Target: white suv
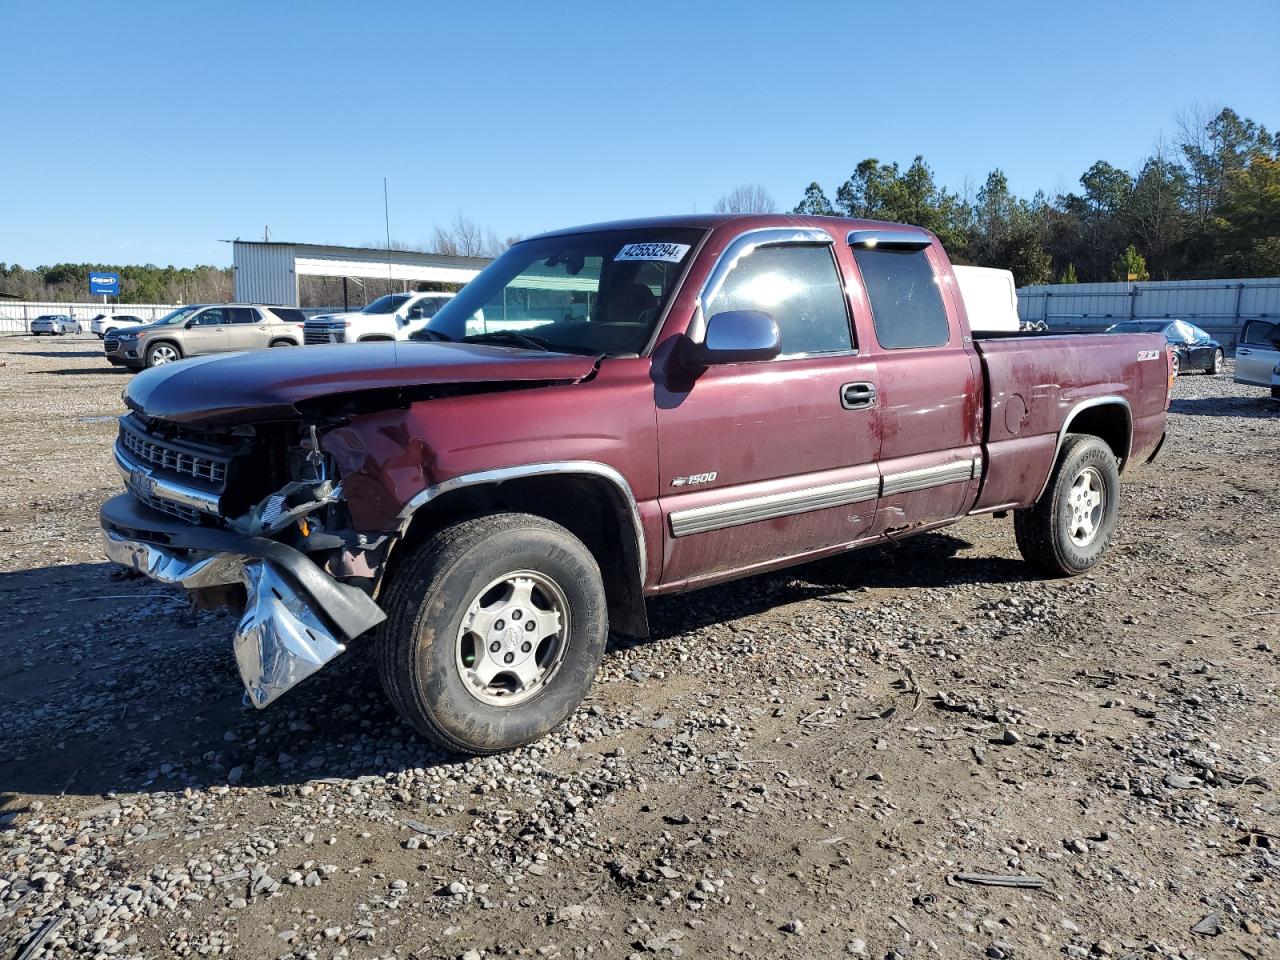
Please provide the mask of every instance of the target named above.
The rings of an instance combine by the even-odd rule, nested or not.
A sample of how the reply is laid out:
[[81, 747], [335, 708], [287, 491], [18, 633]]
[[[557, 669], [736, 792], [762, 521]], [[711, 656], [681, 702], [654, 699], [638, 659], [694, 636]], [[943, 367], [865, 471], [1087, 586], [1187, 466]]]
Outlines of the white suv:
[[106, 335], [118, 328], [128, 326], [141, 325], [147, 322], [137, 316], [124, 314], [111, 314], [99, 313], [90, 322], [90, 332], [104, 340]]
[[414, 331], [423, 327], [454, 294], [447, 292], [394, 293], [382, 296], [358, 312], [320, 315], [306, 320], [305, 341], [306, 345], [378, 341], [407, 340]]

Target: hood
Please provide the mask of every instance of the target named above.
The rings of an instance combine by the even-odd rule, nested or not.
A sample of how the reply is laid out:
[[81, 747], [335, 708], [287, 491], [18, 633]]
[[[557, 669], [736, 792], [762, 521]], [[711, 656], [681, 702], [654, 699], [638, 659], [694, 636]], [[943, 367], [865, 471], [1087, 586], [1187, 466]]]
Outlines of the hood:
[[133, 379], [123, 395], [127, 406], [148, 416], [179, 423], [228, 425], [298, 418], [298, 404], [311, 400], [370, 390], [450, 384], [500, 384], [541, 381], [573, 382], [589, 376], [595, 369], [596, 357], [554, 353], [539, 353], [489, 345], [427, 342], [387, 342], [280, 349], [196, 357], [143, 371]]
[[393, 314], [364, 314], [358, 311], [351, 312], [338, 312], [321, 314], [306, 318], [310, 321], [314, 321], [329, 322], [337, 320], [348, 320], [362, 317], [375, 316], [380, 316], [393, 317]]
[[[157, 326], [154, 324], [132, 324], [122, 326], [114, 327], [112, 332], [116, 335], [123, 333], [142, 332], [150, 330]], [[107, 321], [100, 321], [104, 323]]]

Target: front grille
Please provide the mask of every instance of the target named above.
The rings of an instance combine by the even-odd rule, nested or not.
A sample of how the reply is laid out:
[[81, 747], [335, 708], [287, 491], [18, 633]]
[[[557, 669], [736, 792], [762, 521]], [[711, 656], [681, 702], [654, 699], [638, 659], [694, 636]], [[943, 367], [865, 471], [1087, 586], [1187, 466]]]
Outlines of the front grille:
[[205, 481], [220, 489], [225, 484], [230, 457], [216, 455], [177, 441], [164, 440], [144, 432], [142, 428], [130, 422], [132, 418], [125, 418], [121, 420], [120, 438], [121, 446], [136, 461], [145, 466]]
[[125, 477], [125, 485], [133, 496], [147, 506], [197, 524], [207, 515], [188, 505], [174, 502], [158, 494], [151, 480], [166, 481], [195, 489], [219, 500], [226, 491], [233, 461], [243, 450], [241, 445], [234, 445], [229, 439], [157, 421], [148, 421], [135, 414], [121, 418], [117, 445], [120, 455], [140, 468]]
[[134, 478], [130, 477], [125, 480], [126, 487], [133, 496], [145, 505], [156, 510], [179, 518], [193, 524], [198, 524], [201, 519], [200, 511], [172, 501], [155, 496], [147, 489], [143, 489]]
[[309, 345], [314, 345], [345, 342], [345, 330], [334, 330], [324, 323], [307, 323], [304, 327], [304, 342]]
[[119, 338], [107, 337], [104, 341], [104, 349], [105, 353], [110, 354], [118, 352], [120, 344]]

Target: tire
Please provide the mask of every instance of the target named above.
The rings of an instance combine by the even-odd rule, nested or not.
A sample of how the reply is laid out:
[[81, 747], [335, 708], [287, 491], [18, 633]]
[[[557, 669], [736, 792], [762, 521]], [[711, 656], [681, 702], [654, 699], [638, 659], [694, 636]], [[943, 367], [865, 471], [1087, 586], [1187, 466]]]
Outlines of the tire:
[[1215, 351], [1210, 366], [1207, 371], [1211, 375], [1219, 375], [1222, 371], [1225, 359], [1224, 351], [1220, 348]]
[[[1068, 435], [1044, 493], [1032, 507], [1014, 512], [1015, 540], [1024, 559], [1039, 570], [1052, 576], [1077, 576], [1090, 570], [1099, 562], [1110, 544], [1116, 528], [1119, 504], [1119, 473], [1116, 457], [1104, 441], [1091, 435]], [[1096, 490], [1101, 502], [1092, 510], [1082, 496]]]
[[287, 339], [279, 339], [272, 341], [269, 345], [270, 348], [283, 347], [294, 347], [298, 345], [294, 342]]
[[1180, 366], [1180, 357], [1176, 350], [1171, 352], [1173, 374], [1175, 378], [1181, 374]]
[[[383, 605], [388, 619], [379, 627], [375, 642], [380, 681], [397, 712], [424, 737], [451, 752], [492, 755], [540, 738], [564, 721], [586, 696], [603, 657], [608, 631], [606, 597], [599, 568], [585, 545], [562, 526], [531, 514], [501, 513], [459, 522], [437, 532], [415, 549], [394, 574]], [[541, 670], [541, 678], [526, 684], [513, 671], [522, 667], [527, 677]], [[480, 670], [495, 674], [487, 687], [480, 683]], [[512, 588], [532, 582], [532, 591], [517, 595]], [[523, 598], [534, 597], [530, 612], [518, 608]], [[559, 624], [555, 635], [542, 636], [552, 622]], [[512, 672], [501, 667], [519, 657]], [[547, 611], [564, 607], [556, 620]]]
[[146, 352], [145, 361], [146, 368], [150, 368], [181, 359], [182, 355], [181, 348], [170, 342], [162, 341], [149, 346]]

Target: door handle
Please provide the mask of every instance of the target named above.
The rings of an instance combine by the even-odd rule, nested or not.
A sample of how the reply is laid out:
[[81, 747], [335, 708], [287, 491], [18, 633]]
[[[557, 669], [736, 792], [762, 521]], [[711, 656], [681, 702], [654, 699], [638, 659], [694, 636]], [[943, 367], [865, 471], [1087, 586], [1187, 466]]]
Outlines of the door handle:
[[1241, 355], [1248, 356], [1252, 355], [1252, 350], [1243, 348], [1239, 348], [1237, 351], [1237, 355]]
[[875, 404], [877, 393], [874, 385], [868, 382], [855, 382], [842, 385], [840, 392], [841, 407], [848, 410], [865, 409], [871, 407]]

